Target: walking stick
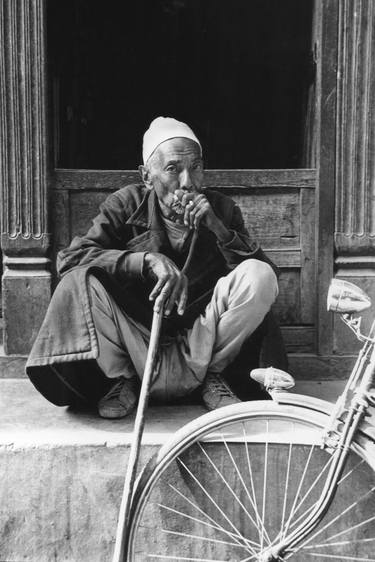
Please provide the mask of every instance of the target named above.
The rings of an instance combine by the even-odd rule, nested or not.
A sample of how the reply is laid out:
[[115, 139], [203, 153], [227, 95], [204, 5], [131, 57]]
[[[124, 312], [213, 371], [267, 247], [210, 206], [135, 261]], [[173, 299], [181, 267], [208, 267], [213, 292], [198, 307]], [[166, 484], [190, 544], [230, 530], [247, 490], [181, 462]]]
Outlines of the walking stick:
[[111, 562], [125, 562], [124, 555], [131, 506], [132, 492], [136, 474], [141, 442], [145, 420], [145, 414], [147, 407], [152, 379], [155, 368], [163, 314], [163, 308], [158, 312], [154, 311], [151, 330], [150, 340], [142, 382], [134, 426], [133, 440], [131, 445], [129, 458], [124, 485], [122, 499], [119, 513], [114, 554]]
[[[145, 414], [147, 407], [152, 379], [155, 369], [159, 341], [163, 315], [163, 306], [159, 312], [154, 311], [149, 345], [141, 388], [134, 426], [134, 431], [127, 468], [118, 520], [116, 535], [115, 548], [112, 562], [126, 562], [124, 558], [129, 522], [131, 507], [132, 493], [136, 474], [141, 442], [145, 420]], [[198, 236], [198, 229], [196, 229], [193, 234], [187, 258], [181, 273], [185, 273], [191, 261], [194, 249]]]

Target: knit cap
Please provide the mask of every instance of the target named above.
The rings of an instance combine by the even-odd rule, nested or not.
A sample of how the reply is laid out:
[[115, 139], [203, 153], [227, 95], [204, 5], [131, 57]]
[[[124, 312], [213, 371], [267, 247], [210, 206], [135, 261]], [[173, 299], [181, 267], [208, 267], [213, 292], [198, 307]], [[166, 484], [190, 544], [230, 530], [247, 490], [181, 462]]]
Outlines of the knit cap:
[[202, 148], [198, 139], [190, 127], [186, 124], [170, 117], [158, 117], [151, 122], [151, 123], [143, 138], [143, 160], [144, 165], [160, 144], [173, 138], [179, 137], [191, 139], [199, 145], [201, 153], [202, 155]]

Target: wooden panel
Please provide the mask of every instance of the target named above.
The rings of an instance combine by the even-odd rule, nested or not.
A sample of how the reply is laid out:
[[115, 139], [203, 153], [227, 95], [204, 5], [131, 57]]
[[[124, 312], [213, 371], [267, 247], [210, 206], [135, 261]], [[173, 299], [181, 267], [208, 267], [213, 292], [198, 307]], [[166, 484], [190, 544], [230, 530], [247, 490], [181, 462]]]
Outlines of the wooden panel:
[[108, 194], [109, 193], [92, 191], [86, 191], [83, 193], [71, 192], [70, 199], [71, 234], [71, 236], [82, 235], [87, 232], [88, 228], [91, 226], [92, 220], [98, 213], [99, 206]]
[[261, 192], [257, 192], [245, 195], [234, 195], [233, 198], [240, 207], [243, 213], [245, 224], [249, 230], [261, 244], [265, 248], [278, 248], [283, 247], [287, 248], [299, 246], [300, 240], [300, 209], [299, 194], [298, 190], [284, 193], [275, 192], [268, 188]]
[[[205, 170], [205, 186], [210, 187], [217, 187], [230, 190], [244, 190], [251, 188], [275, 187], [288, 189], [293, 188], [303, 188], [316, 189], [316, 169], [299, 169], [297, 170]], [[88, 189], [109, 190], [115, 190], [131, 183], [139, 183], [140, 178], [137, 170], [73, 170], [57, 169], [54, 173], [53, 181], [54, 189], [84, 190]]]
[[57, 251], [65, 247], [70, 243], [71, 237], [71, 220], [69, 202], [69, 191], [53, 191], [51, 216], [54, 230], [53, 241], [53, 246], [56, 252]]
[[337, 66], [338, 56], [338, 16], [341, 2], [337, 0], [324, 0], [316, 3], [318, 14], [319, 25], [317, 47], [318, 62], [317, 85], [317, 105], [318, 109], [317, 120], [319, 133], [317, 154], [318, 186], [316, 204], [315, 238], [317, 242], [316, 253], [316, 269], [317, 273], [315, 286], [316, 296], [315, 314], [317, 319], [318, 344], [318, 354], [329, 356], [332, 352], [333, 346], [333, 334], [331, 317], [327, 317], [325, 297], [328, 285], [333, 273], [334, 261], [334, 247], [333, 243], [334, 223], [334, 211], [336, 159], [336, 131], [337, 121], [336, 90], [338, 82]]
[[313, 326], [282, 326], [282, 332], [287, 351], [289, 353], [313, 353], [315, 346], [315, 330]]
[[274, 308], [277, 316], [281, 324], [291, 325], [292, 324], [301, 324], [301, 299], [300, 276], [299, 270], [287, 270], [282, 270], [279, 280], [279, 293]]
[[353, 367], [356, 359], [355, 355], [336, 356], [332, 355], [322, 356], [306, 353], [289, 354], [289, 372], [297, 378], [304, 380], [344, 380], [348, 378]]
[[293, 250], [289, 249], [285, 250], [281, 248], [277, 249], [267, 250], [267, 255], [278, 267], [283, 268], [290, 268], [295, 269], [301, 267], [301, 251], [298, 249]]
[[310, 190], [302, 189], [300, 197], [300, 214], [301, 234], [300, 238], [301, 250], [301, 274], [300, 281], [303, 297], [301, 300], [301, 322], [304, 324], [310, 324], [315, 322], [316, 293], [315, 289], [316, 285], [315, 239], [315, 194]]

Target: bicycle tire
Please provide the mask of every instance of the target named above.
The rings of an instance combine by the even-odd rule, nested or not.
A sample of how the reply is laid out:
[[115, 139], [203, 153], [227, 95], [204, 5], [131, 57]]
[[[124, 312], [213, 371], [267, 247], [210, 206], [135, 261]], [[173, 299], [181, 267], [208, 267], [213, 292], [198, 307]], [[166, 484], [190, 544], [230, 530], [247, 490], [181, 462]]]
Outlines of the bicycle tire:
[[[138, 479], [133, 496], [131, 523], [128, 536], [126, 561], [133, 562], [165, 560], [249, 562], [261, 560], [261, 553], [280, 536], [299, 522], [318, 499], [332, 455], [320, 447], [321, 433], [327, 419], [327, 414], [295, 405], [278, 404], [272, 401], [256, 401], [229, 406], [206, 414], [183, 427], [150, 461]], [[329, 560], [374, 561], [375, 529], [375, 489], [373, 444], [363, 434], [354, 442], [334, 500], [326, 517], [304, 542], [293, 551], [284, 553], [284, 560], [323, 562]]]

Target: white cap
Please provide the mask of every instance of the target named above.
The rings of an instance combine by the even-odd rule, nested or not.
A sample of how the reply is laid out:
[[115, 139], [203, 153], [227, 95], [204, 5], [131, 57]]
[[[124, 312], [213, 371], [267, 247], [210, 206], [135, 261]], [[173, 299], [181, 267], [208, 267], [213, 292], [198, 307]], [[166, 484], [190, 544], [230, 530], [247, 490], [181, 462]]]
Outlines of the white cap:
[[198, 139], [190, 127], [186, 124], [170, 117], [158, 117], [151, 122], [148, 130], [145, 133], [143, 139], [143, 162], [146, 163], [159, 145], [167, 140], [178, 137], [191, 139], [199, 145], [201, 153], [202, 155], [202, 148]]

